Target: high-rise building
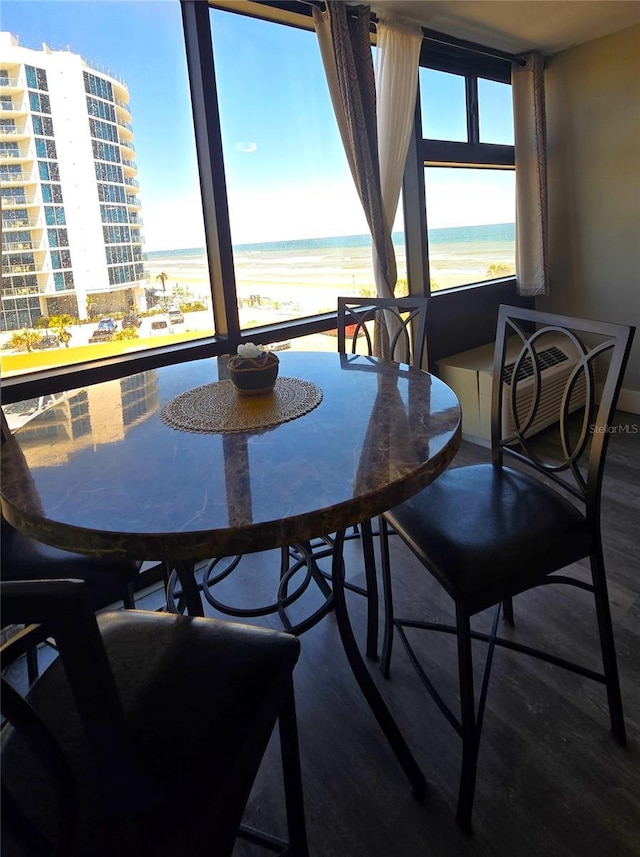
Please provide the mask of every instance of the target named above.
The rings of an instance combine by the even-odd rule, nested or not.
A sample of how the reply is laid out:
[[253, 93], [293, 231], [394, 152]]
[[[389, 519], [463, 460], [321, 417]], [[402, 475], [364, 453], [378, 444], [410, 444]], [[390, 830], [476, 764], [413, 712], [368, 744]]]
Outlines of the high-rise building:
[[79, 55], [42, 46], [42, 51], [21, 47], [17, 38], [8, 33], [0, 33], [0, 185], [2, 208], [2, 299], [0, 327], [7, 330], [33, 326], [38, 317], [68, 314], [79, 318], [144, 307], [144, 277], [142, 223], [128, 89], [112, 72], [96, 69]]

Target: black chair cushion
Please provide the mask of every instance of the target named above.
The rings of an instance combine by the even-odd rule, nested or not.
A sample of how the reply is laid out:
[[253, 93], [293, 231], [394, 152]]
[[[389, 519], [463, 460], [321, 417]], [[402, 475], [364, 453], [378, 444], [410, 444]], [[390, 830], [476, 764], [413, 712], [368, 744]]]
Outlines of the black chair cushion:
[[537, 580], [589, 554], [593, 540], [583, 514], [569, 501], [531, 475], [505, 467], [501, 469], [490, 464], [449, 469], [423, 491], [385, 514], [386, 518], [453, 598], [477, 611], [528, 588]]
[[[118, 764], [124, 779], [119, 788], [93, 769], [92, 757], [59, 660], [53, 663], [29, 693], [28, 700], [50, 726], [70, 760], [80, 789], [81, 805], [77, 842], [69, 855], [120, 856], [231, 855], [242, 812], [285, 695], [300, 648], [298, 639], [283, 633], [231, 623], [140, 611], [101, 614], [98, 620], [110, 664], [121, 699], [133, 753]], [[12, 793], [19, 792], [21, 805], [41, 818], [43, 812], [54, 810], [50, 783], [16, 731], [7, 726], [2, 735], [3, 780]], [[135, 794], [127, 794], [125, 783]]]
[[3, 580], [26, 580], [72, 578], [87, 581], [92, 605], [94, 611], [126, 599], [128, 585], [136, 578], [141, 564], [135, 561], [104, 559], [77, 554], [51, 547], [23, 535], [2, 518], [1, 571]]

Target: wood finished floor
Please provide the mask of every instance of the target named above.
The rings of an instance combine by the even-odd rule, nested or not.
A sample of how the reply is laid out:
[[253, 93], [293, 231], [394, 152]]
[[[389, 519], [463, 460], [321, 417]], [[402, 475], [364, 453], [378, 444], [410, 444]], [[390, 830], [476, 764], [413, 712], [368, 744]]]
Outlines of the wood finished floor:
[[[302, 636], [302, 655], [294, 674], [310, 853], [314, 857], [629, 857], [640, 854], [640, 586], [638, 563], [640, 548], [640, 433], [612, 435], [604, 487], [603, 510], [604, 543], [629, 745], [621, 749], [610, 736], [604, 688], [572, 674], [513, 653], [496, 652], [479, 760], [473, 836], [464, 836], [455, 825], [454, 816], [461, 753], [459, 740], [420, 685], [399, 643], [395, 645], [391, 679], [385, 682], [374, 663], [371, 671], [427, 778], [428, 794], [421, 804], [412, 799], [406, 780], [359, 692], [345, 660], [333, 615]], [[548, 587], [516, 599], [516, 635], [534, 643], [544, 639], [562, 653], [580, 650], [585, 665], [600, 668], [594, 612], [588, 594], [563, 587]], [[449, 615], [448, 599], [396, 538], [391, 540], [397, 614], [427, 617]], [[246, 822], [279, 835], [285, 831], [278, 747], [273, 739], [246, 812]], [[229, 581], [228, 596], [235, 603], [254, 598], [259, 587], [266, 602], [273, 598], [279, 556], [262, 554], [246, 557]], [[454, 641], [444, 635], [422, 634], [418, 646], [435, 682], [455, 702], [457, 686]], [[358, 638], [364, 642], [364, 598], [350, 595], [350, 610]], [[488, 460], [488, 450], [464, 442], [455, 465]], [[350, 578], [362, 580], [359, 542], [351, 541], [346, 552]], [[264, 850], [239, 842], [233, 857], [264, 854]], [[156, 608], [159, 592], [142, 599], [141, 607]], [[640, 418], [626, 416], [627, 425], [639, 426]], [[481, 667], [483, 648], [477, 643]]]
[[[638, 563], [640, 548], [640, 434], [612, 434], [603, 495], [604, 543], [629, 745], [621, 749], [610, 736], [604, 688], [565, 671], [504, 650], [496, 653], [480, 752], [472, 838], [459, 832], [454, 817], [461, 754], [459, 740], [420, 685], [399, 643], [395, 644], [391, 679], [385, 682], [374, 663], [371, 671], [427, 778], [428, 794], [421, 804], [412, 799], [406, 781], [351, 677], [332, 616], [302, 636], [302, 653], [295, 680], [309, 841], [312, 857], [594, 857], [629, 857], [640, 854], [640, 586]], [[516, 635], [534, 643], [545, 640], [567, 655], [580, 650], [584, 664], [600, 669], [594, 611], [588, 594], [568, 587], [547, 587], [516, 599]], [[395, 537], [392, 550], [397, 615], [450, 616], [448, 599]], [[277, 745], [271, 746], [245, 816], [252, 825], [278, 833], [284, 830], [278, 754]], [[449, 637], [422, 633], [420, 651], [439, 686], [455, 701], [457, 688], [454, 643]], [[254, 588], [257, 569], [265, 585], [265, 599], [272, 596], [278, 557], [245, 557], [247, 587]], [[359, 639], [364, 640], [364, 599], [352, 594], [349, 607]], [[464, 442], [455, 464], [488, 460], [488, 450]], [[348, 564], [357, 579], [360, 560], [358, 542], [349, 544]], [[243, 574], [234, 578], [232, 597], [242, 598]], [[233, 855], [265, 853], [240, 843]], [[638, 427], [640, 419], [620, 414], [620, 423]], [[478, 644], [478, 661], [482, 667], [482, 644]]]

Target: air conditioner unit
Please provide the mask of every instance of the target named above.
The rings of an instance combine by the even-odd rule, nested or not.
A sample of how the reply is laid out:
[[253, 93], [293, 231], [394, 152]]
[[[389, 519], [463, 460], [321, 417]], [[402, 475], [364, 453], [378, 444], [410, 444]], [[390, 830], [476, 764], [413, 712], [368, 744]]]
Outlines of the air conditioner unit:
[[[438, 374], [455, 392], [461, 404], [463, 436], [473, 440], [490, 441], [490, 419], [494, 345], [490, 344], [438, 361]], [[537, 353], [541, 371], [541, 385], [539, 402], [533, 421], [526, 434], [531, 436], [557, 421], [566, 384], [577, 362], [577, 355], [573, 345], [564, 335], [548, 334], [538, 341]], [[535, 390], [534, 372], [530, 359], [526, 358], [520, 365], [516, 391], [516, 409], [521, 426], [527, 418]], [[514, 429], [513, 415], [510, 411], [512, 373], [521, 348], [520, 340], [514, 338], [508, 341], [504, 377], [503, 399], [507, 405], [503, 410], [503, 436], [510, 435]], [[584, 404], [586, 392], [585, 377], [581, 371], [573, 389], [569, 411], [575, 410]]]

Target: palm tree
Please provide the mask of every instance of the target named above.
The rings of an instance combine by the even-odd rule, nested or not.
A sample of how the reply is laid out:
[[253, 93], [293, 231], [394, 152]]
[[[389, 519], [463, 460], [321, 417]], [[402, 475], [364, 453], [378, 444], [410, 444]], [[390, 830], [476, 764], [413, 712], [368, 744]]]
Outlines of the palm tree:
[[162, 285], [163, 295], [163, 302], [165, 311], [167, 307], [166, 286], [166, 280], [168, 279], [168, 275], [163, 271], [156, 276], [156, 280], [160, 281]]
[[49, 329], [53, 329], [58, 337], [59, 341], [63, 343], [68, 349], [70, 340], [72, 336], [71, 332], [67, 329], [74, 322], [71, 316], [67, 314], [62, 314], [57, 316], [51, 316], [49, 319]]
[[9, 344], [12, 349], [17, 350], [26, 349], [30, 354], [33, 350], [33, 346], [40, 341], [41, 335], [38, 331], [26, 328], [21, 331], [17, 331], [13, 333], [10, 339]]

